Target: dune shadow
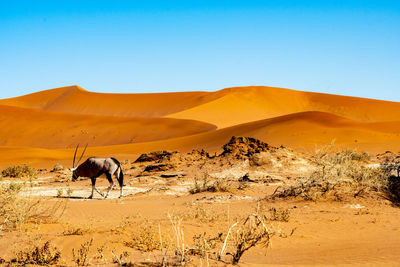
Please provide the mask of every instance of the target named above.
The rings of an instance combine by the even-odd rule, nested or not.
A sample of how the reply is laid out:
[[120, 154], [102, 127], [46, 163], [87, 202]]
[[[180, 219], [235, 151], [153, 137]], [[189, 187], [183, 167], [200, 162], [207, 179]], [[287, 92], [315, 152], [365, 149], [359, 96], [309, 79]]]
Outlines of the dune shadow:
[[88, 199], [87, 197], [75, 196], [56, 196], [56, 198], [63, 199]]

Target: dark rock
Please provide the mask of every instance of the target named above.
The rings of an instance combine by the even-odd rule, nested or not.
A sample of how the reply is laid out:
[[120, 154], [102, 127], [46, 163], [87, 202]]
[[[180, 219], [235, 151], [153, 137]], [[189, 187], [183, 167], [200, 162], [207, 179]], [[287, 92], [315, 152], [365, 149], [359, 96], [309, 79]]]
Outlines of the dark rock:
[[186, 174], [181, 173], [177, 172], [179, 173], [164, 173], [160, 175], [160, 177], [165, 178], [179, 177], [186, 176]]
[[146, 172], [150, 172], [165, 171], [169, 170], [174, 168], [173, 165], [165, 163], [155, 163], [157, 164], [153, 164], [146, 166], [144, 171]]
[[147, 162], [158, 161], [166, 159], [170, 159], [173, 154], [177, 153], [178, 152], [160, 151], [152, 151], [154, 152], [145, 153], [141, 155], [138, 159], [136, 159], [135, 163], [142, 162]]
[[255, 181], [249, 178], [249, 174], [247, 172], [243, 177], [239, 178], [239, 180], [237, 181], [242, 182], [255, 182]]

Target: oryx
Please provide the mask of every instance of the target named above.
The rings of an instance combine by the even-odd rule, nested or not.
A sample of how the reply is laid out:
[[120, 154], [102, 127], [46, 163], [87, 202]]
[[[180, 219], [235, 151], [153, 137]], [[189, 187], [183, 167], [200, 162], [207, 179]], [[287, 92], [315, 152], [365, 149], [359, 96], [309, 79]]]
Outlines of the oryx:
[[[91, 199], [93, 196], [94, 190], [106, 199], [114, 184], [112, 177], [116, 173], [117, 180], [120, 186], [120, 199], [123, 195], [123, 174], [120, 163], [117, 159], [113, 158], [105, 158], [91, 157], [77, 167], [75, 167], [75, 163], [76, 155], [79, 145], [78, 144], [75, 151], [73, 163], [73, 168], [69, 169], [72, 171], [72, 181], [76, 181], [80, 177], [87, 177], [91, 179], [92, 185], [92, 190], [91, 195], [87, 198]], [[99, 191], [95, 188], [96, 178], [103, 174], [105, 174], [110, 184], [107, 192], [105, 196]], [[83, 156], [86, 150], [87, 144], [81, 156], [76, 165], [78, 165]]]

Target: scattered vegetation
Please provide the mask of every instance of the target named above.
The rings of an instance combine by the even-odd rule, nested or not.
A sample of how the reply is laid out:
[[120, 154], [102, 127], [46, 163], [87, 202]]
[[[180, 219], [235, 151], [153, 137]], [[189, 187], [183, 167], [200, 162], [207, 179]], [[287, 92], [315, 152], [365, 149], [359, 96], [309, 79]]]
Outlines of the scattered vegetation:
[[341, 200], [348, 196], [356, 197], [365, 193], [386, 191], [388, 184], [386, 174], [382, 169], [376, 168], [370, 168], [365, 166], [366, 161], [369, 160], [369, 155], [365, 153], [360, 153], [353, 150], [348, 150], [333, 152], [329, 151], [320, 151], [313, 156], [312, 161], [316, 166], [316, 170], [307, 178], [298, 179], [294, 184], [286, 186], [280, 191], [275, 193], [273, 197], [301, 197], [306, 200], [316, 200], [325, 197], [331, 197], [336, 200]]
[[11, 263], [15, 263], [19, 265], [25, 265], [29, 264], [40, 265], [55, 265], [60, 261], [61, 257], [61, 251], [57, 248], [51, 245], [49, 241], [47, 241], [41, 246], [33, 246], [25, 250], [16, 252], [15, 257], [11, 261]]
[[204, 206], [200, 205], [198, 206], [197, 206], [193, 209], [181, 214], [181, 217], [186, 220], [189, 219], [194, 219], [198, 220], [203, 223], [211, 223], [217, 221], [218, 219], [222, 219], [226, 217], [226, 215], [227, 214], [214, 212], [213, 210], [204, 208]]
[[232, 191], [232, 189], [230, 181], [226, 179], [219, 178], [215, 180], [210, 180], [210, 177], [208, 173], [205, 173], [203, 177], [202, 181], [199, 182], [197, 178], [196, 180], [195, 178], [193, 187], [188, 191], [192, 194], [194, 194], [204, 192], [228, 192]]
[[29, 165], [27, 164], [23, 164], [25, 165], [16, 165], [10, 166], [3, 170], [1, 173], [3, 177], [18, 178], [35, 178], [37, 177], [37, 173], [36, 170]]

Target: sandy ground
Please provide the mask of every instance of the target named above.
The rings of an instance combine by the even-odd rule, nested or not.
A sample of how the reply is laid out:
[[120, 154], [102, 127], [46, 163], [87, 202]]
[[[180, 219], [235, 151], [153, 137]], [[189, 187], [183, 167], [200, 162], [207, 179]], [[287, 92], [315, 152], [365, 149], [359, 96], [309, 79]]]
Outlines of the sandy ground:
[[[295, 181], [300, 176], [307, 176], [313, 168], [304, 154], [288, 149], [281, 149], [269, 152], [271, 161], [254, 167], [248, 159], [241, 160], [221, 157], [206, 160], [195, 158], [199, 155], [178, 154], [167, 161], [176, 165], [174, 170], [155, 172], [143, 172], [144, 168], [154, 162], [136, 163], [127, 162], [123, 165], [126, 179], [125, 197], [120, 199], [117, 185], [111, 192], [107, 200], [95, 193], [94, 199], [87, 199], [91, 189], [89, 180], [85, 179], [75, 182], [69, 181], [70, 173], [67, 169], [56, 172], [41, 171], [38, 178], [33, 180], [20, 194], [27, 198], [44, 200], [43, 204], [50, 208], [58, 202], [67, 205], [64, 214], [55, 221], [24, 225], [21, 229], [1, 232], [0, 245], [1, 257], [7, 259], [13, 258], [14, 252], [28, 247], [32, 242], [36, 244], [49, 240], [62, 251], [63, 265], [73, 265], [72, 250], [94, 238], [89, 255], [92, 265], [112, 265], [112, 253], [119, 255], [127, 250], [130, 262], [157, 262], [163, 257], [160, 251], [150, 251], [140, 252], [126, 245], [143, 226], [151, 227], [158, 234], [158, 226], [173, 241], [172, 228], [168, 215], [175, 215], [181, 217], [186, 246], [190, 247], [194, 244], [193, 237], [206, 232], [210, 236], [220, 233], [227, 233], [229, 227], [241, 218], [256, 212], [268, 215], [271, 208], [288, 211], [289, 217], [287, 221], [272, 220], [268, 222], [268, 227], [273, 234], [270, 247], [256, 246], [245, 253], [240, 262], [239, 266], [322, 265], [388, 266], [399, 265], [400, 240], [397, 235], [400, 230], [399, 216], [400, 210], [388, 201], [378, 195], [365, 196], [338, 201], [323, 199], [316, 201], [305, 201], [301, 199], [267, 199], [278, 187]], [[213, 178], [229, 181], [230, 192], [206, 192], [190, 195], [189, 190], [193, 187], [195, 179], [200, 179], [206, 172]], [[225, 256], [222, 261], [218, 261], [210, 253], [208, 265], [213, 266], [224, 266], [230, 263], [230, 255]], [[198, 256], [191, 256], [190, 266], [207, 266], [206, 259]], [[239, 189], [238, 179], [247, 173], [254, 182], [249, 182], [245, 188]], [[102, 192], [107, 191], [108, 183], [104, 177], [99, 177], [97, 187]], [[96, 259], [98, 248], [103, 248], [104, 259]], [[3, 179], [2, 184], [13, 182], [25, 182], [18, 179]], [[75, 229], [81, 229], [83, 233], [70, 235], [67, 233]], [[177, 174], [173, 177], [163, 178], [163, 174]], [[61, 188], [62, 196], [58, 195]]]

